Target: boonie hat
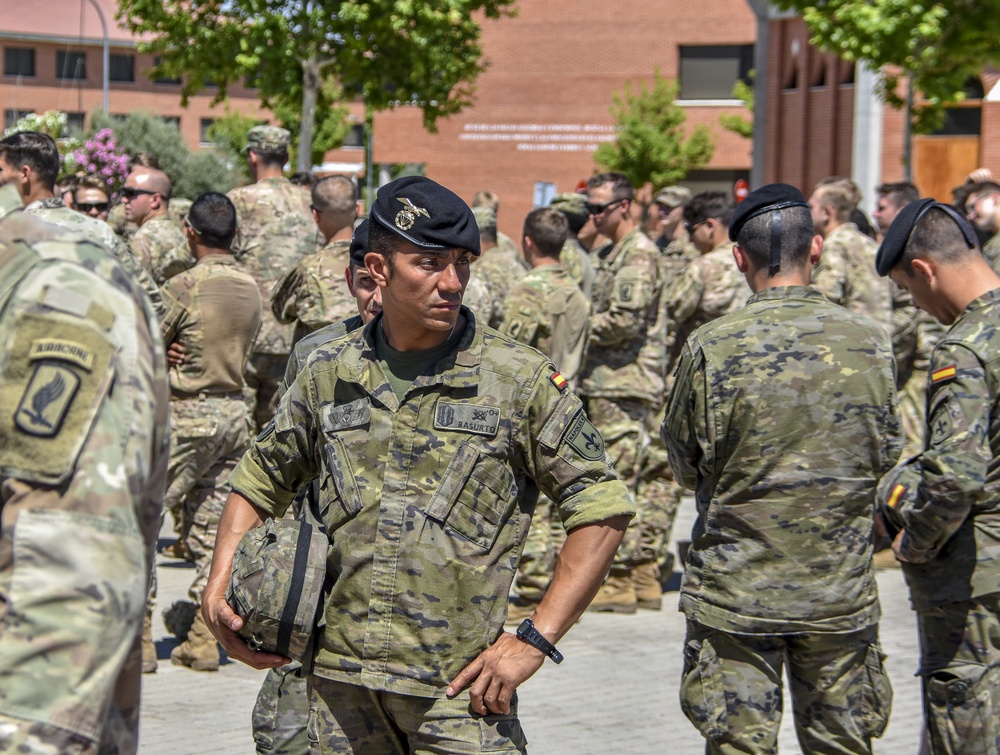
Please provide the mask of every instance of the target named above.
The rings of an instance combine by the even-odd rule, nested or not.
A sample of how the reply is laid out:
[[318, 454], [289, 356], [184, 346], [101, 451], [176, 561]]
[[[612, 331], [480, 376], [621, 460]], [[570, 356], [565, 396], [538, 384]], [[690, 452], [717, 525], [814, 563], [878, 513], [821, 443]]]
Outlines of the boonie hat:
[[955, 221], [962, 233], [969, 249], [977, 247], [975, 235], [965, 219], [950, 205], [943, 204], [931, 198], [923, 198], [910, 203], [901, 209], [891, 224], [876, 255], [875, 265], [877, 273], [881, 276], [886, 276], [902, 256], [914, 228], [927, 212], [935, 208], [943, 211]]
[[260, 125], [250, 129], [247, 136], [247, 144], [241, 152], [246, 152], [251, 149], [257, 152], [286, 152], [291, 144], [291, 135], [289, 131], [281, 127], [264, 125]]
[[661, 189], [655, 198], [654, 202], [673, 208], [686, 204], [691, 198], [691, 193], [689, 189], [681, 186], [671, 186]]
[[408, 176], [396, 180], [380, 188], [369, 219], [416, 246], [426, 249], [466, 249], [478, 257], [481, 253], [479, 227], [471, 209], [457, 194], [434, 181], [422, 176]]

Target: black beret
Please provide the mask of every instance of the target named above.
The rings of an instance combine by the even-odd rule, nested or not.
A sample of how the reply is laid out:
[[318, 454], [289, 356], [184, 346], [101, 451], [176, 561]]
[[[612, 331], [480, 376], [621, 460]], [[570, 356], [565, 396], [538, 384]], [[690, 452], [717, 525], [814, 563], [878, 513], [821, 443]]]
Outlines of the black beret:
[[969, 249], [977, 247], [975, 236], [964, 218], [950, 205], [942, 204], [931, 198], [922, 198], [910, 203], [901, 209], [892, 222], [878, 250], [875, 263], [877, 273], [881, 276], [886, 276], [902, 256], [904, 252], [914, 227], [928, 211], [935, 208], [943, 211], [955, 221], [963, 235]]
[[777, 183], [764, 186], [752, 192], [741, 202], [737, 206], [729, 224], [729, 237], [731, 241], [736, 241], [738, 233], [744, 224], [752, 218], [762, 214], [790, 207], [809, 207], [808, 203], [800, 190], [790, 185], [782, 183]]
[[349, 249], [350, 265], [356, 267], [361, 267], [365, 266], [364, 258], [369, 250], [368, 237], [368, 220], [364, 220], [355, 228]]
[[476, 257], [480, 255], [480, 230], [472, 211], [458, 195], [430, 179], [420, 176], [408, 176], [393, 181], [379, 188], [376, 200], [371, 209], [370, 219], [409, 242], [425, 249], [463, 249], [471, 251]]

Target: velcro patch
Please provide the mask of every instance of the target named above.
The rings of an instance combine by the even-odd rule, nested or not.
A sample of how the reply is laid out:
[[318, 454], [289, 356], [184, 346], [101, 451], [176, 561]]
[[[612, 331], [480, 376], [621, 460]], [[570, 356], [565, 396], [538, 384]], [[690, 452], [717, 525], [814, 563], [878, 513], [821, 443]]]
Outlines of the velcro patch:
[[500, 410], [496, 407], [439, 400], [436, 405], [434, 419], [434, 428], [465, 432], [492, 437], [497, 434], [501, 415]]
[[335, 405], [328, 405], [324, 407], [322, 421], [323, 429], [327, 431], [336, 431], [366, 425], [370, 422], [371, 407], [369, 398], [363, 397], [345, 404]]
[[562, 393], [567, 389], [568, 383], [564, 377], [558, 372], [554, 372], [549, 377], [549, 379], [558, 390]]
[[935, 370], [932, 374], [932, 382], [937, 383], [955, 377], [957, 373], [955, 364]]
[[605, 444], [602, 436], [589, 420], [582, 409], [569, 426], [565, 440], [586, 459], [593, 461], [602, 459], [605, 453]]
[[39, 364], [36, 369], [21, 398], [15, 417], [16, 426], [30, 435], [41, 437], [53, 437], [59, 433], [64, 419], [80, 385], [80, 379], [71, 368], [55, 364]]
[[30, 361], [49, 358], [62, 360], [73, 363], [89, 371], [93, 369], [94, 359], [94, 352], [85, 345], [70, 340], [54, 338], [35, 339], [31, 345], [28, 357]]

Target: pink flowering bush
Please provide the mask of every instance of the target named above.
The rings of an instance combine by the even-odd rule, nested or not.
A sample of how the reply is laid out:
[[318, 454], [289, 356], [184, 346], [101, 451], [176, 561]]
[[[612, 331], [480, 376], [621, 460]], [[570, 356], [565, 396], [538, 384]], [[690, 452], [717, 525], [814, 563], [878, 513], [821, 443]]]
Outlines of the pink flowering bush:
[[76, 163], [77, 170], [102, 177], [106, 181], [113, 201], [118, 198], [118, 194], [128, 175], [129, 155], [118, 152], [113, 131], [106, 128], [100, 130], [84, 144], [83, 148], [70, 153], [67, 162], [71, 160]]

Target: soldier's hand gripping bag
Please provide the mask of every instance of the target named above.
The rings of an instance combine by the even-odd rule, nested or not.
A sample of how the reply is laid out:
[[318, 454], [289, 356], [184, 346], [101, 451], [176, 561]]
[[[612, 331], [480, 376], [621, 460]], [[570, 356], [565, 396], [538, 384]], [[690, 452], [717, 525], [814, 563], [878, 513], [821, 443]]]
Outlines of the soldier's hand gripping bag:
[[253, 650], [278, 654], [300, 661], [308, 657], [322, 602], [328, 543], [327, 535], [319, 528], [298, 520], [271, 520], [262, 526], [249, 531], [242, 538], [234, 555], [232, 574], [226, 595], [229, 605], [244, 622], [239, 633]]

